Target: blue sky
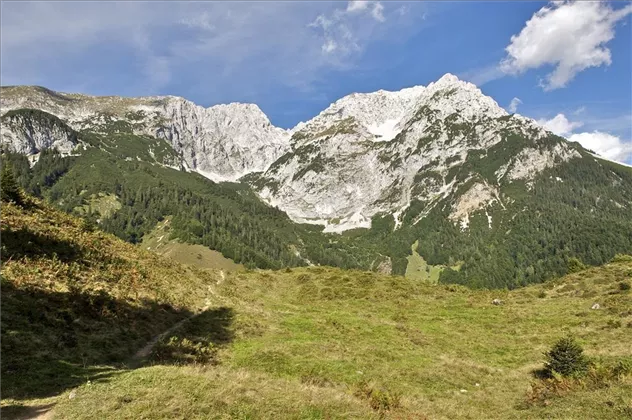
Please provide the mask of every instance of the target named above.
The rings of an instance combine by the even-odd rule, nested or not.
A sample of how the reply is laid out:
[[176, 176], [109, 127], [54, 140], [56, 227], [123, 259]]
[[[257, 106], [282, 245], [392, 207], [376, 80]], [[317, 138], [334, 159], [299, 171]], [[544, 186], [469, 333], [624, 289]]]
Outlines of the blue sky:
[[449, 72], [474, 83], [504, 107], [537, 120], [559, 134], [578, 141], [612, 159], [632, 162], [632, 4], [621, 2], [440, 2], [119, 2], [1, 2], [1, 85], [34, 84], [61, 91], [105, 95], [179, 95], [205, 106], [229, 102], [256, 102], [276, 125], [287, 128], [312, 117], [345, 94], [428, 84]]

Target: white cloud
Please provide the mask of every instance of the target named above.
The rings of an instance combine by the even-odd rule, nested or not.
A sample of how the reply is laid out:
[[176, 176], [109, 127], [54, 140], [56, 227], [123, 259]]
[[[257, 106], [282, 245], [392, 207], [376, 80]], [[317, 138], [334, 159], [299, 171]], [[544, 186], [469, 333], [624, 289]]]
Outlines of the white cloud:
[[372, 11], [372, 15], [374, 19], [380, 22], [384, 22], [385, 18], [383, 13], [384, 9], [384, 7], [380, 2], [376, 2]]
[[611, 52], [605, 45], [615, 37], [614, 28], [616, 23], [632, 12], [632, 5], [628, 5], [616, 10], [603, 2], [575, 1], [558, 1], [544, 7], [534, 14], [519, 34], [511, 37], [511, 43], [506, 47], [507, 57], [500, 63], [504, 73], [517, 74], [546, 65], [552, 65], [556, 67], [540, 84], [546, 91], [563, 87], [574, 78], [576, 74], [590, 67], [597, 67], [611, 64]]
[[620, 138], [604, 132], [595, 131], [573, 134], [567, 138], [568, 140], [579, 143], [585, 148], [591, 150], [608, 159], [623, 162], [629, 161], [632, 156], [632, 142], [623, 142]]
[[326, 42], [322, 45], [322, 49], [325, 54], [328, 54], [333, 52], [336, 50], [337, 46], [336, 42], [331, 39], [329, 39], [325, 41]]
[[[349, 1], [347, 5], [346, 11], [348, 14], [352, 14], [360, 12], [367, 11], [369, 7], [369, 4], [373, 3], [373, 7], [371, 10], [371, 14], [375, 20], [380, 22], [384, 22], [385, 18], [383, 12], [385, 7], [379, 2], [373, 2], [362, 0], [356, 1]], [[343, 15], [339, 13], [339, 16]]]
[[519, 105], [522, 104], [522, 100], [521, 100], [515, 96], [511, 101], [508, 107], [509, 112], [512, 113], [516, 113], [517, 110]]
[[543, 127], [557, 135], [562, 136], [568, 136], [574, 129], [582, 126], [584, 124], [581, 122], [572, 122], [567, 119], [565, 115], [560, 113], [553, 118], [548, 120], [541, 119], [537, 121]]
[[355, 12], [364, 10], [368, 7], [369, 1], [361, 0], [357, 0], [355, 1], [349, 1], [347, 7], [347, 12]]
[[579, 121], [573, 122], [569, 121], [564, 114], [560, 113], [550, 120], [542, 119], [536, 121], [542, 126], [555, 134], [566, 138], [571, 141], [580, 143], [584, 148], [591, 150], [605, 158], [621, 162], [625, 162], [632, 158], [632, 142], [625, 142], [620, 137], [601, 131], [596, 130], [591, 132], [572, 133], [574, 130], [584, 125], [584, 123]]
[[183, 18], [180, 23], [188, 27], [192, 28], [203, 29], [201, 30], [211, 31], [215, 29], [215, 25], [213, 25], [212, 21], [212, 17], [206, 12], [201, 13], [203, 14]]
[[586, 111], [586, 107], [585, 106], [581, 106], [573, 112], [574, 115], [578, 115], [582, 114]]
[[321, 49], [323, 54], [330, 58], [333, 57], [337, 60], [341, 60], [353, 54], [363, 50], [360, 40], [361, 37], [359, 33], [371, 31], [374, 24], [371, 20], [366, 20], [366, 14], [369, 10], [369, 3], [373, 4], [370, 14], [376, 22], [380, 23], [385, 21], [384, 12], [384, 7], [380, 2], [358, 1], [350, 1], [345, 9], [338, 8], [327, 14], [321, 14], [311, 23], [307, 26], [322, 30], [323, 42]]

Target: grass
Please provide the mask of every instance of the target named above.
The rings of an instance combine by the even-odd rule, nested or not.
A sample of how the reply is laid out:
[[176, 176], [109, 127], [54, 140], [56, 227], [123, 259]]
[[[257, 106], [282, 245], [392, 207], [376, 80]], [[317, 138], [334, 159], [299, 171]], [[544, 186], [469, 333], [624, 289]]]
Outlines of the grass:
[[[410, 278], [323, 267], [295, 268], [277, 271], [246, 270], [230, 272], [222, 278], [210, 272], [180, 265], [121, 242], [106, 234], [82, 232], [77, 220], [42, 208], [22, 212], [9, 204], [3, 208], [3, 247], [6, 232], [26, 229], [61, 242], [74, 251], [57, 252], [59, 260], [70, 266], [71, 255], [78, 264], [83, 293], [91, 296], [101, 286], [108, 296], [138, 306], [134, 292], [119, 285], [135, 267], [145, 267], [146, 280], [136, 282], [138, 293], [149, 300], [166, 304], [165, 311], [134, 312], [119, 319], [81, 313], [78, 323], [86, 322], [94, 329], [82, 332], [81, 346], [92, 354], [90, 362], [49, 372], [76, 352], [63, 340], [53, 346], [53, 337], [61, 337], [76, 321], [63, 321], [63, 308], [72, 308], [66, 280], [71, 275], [52, 276], [60, 267], [46, 268], [56, 261], [50, 254], [29, 255], [18, 255], [19, 243], [14, 241], [11, 260], [3, 249], [3, 298], [3, 398], [8, 388], [4, 360], [37, 359], [39, 349], [61, 348], [47, 351], [50, 368], [38, 363], [29, 374], [34, 389], [3, 401], [4, 416], [55, 402], [53, 418], [153, 419], [228, 418], [423, 418], [433, 419], [628, 418], [632, 408], [632, 378], [628, 372], [607, 380], [580, 382], [531, 403], [543, 385], [536, 372], [543, 367], [544, 353], [561, 337], [572, 334], [597, 366], [632, 362], [632, 292], [619, 284], [632, 281], [632, 257], [621, 256], [605, 266], [587, 269], [541, 285], [510, 291], [471, 290], [456, 285], [433, 285]], [[143, 341], [118, 332], [131, 322], [143, 338], [177, 320], [199, 308], [204, 300], [206, 310], [162, 338], [146, 364], [114, 363], [107, 358], [106, 342], [124, 343], [127, 355]], [[59, 292], [58, 301], [47, 295], [59, 323], [37, 317], [39, 295], [29, 295], [28, 284], [40, 293]], [[78, 379], [56, 389], [56, 394], [37, 392], [46, 382], [42, 375], [61, 381], [73, 376]], [[7, 287], [15, 288], [23, 296], [24, 308], [7, 303]], [[13, 330], [22, 334], [19, 347], [4, 347]], [[112, 272], [120, 273], [104, 282], [88, 276]], [[32, 279], [26, 273], [37, 268], [42, 271]], [[90, 261], [103, 261], [98, 272]], [[496, 297], [504, 304], [491, 304]], [[597, 302], [601, 309], [589, 309]], [[17, 320], [18, 329], [8, 321]]]
[[[442, 265], [430, 265], [425, 260], [418, 252], [419, 241], [415, 241], [411, 247], [411, 254], [406, 258], [408, 262], [406, 268], [405, 277], [414, 280], [425, 282], [431, 284], [438, 284], [440, 275], [441, 273], [446, 267]], [[454, 270], [459, 271], [461, 263], [451, 267]]]
[[[380, 417], [449, 419], [458, 418], [626, 418], [632, 403], [632, 378], [627, 376], [605, 388], [593, 390], [578, 388], [550, 400], [546, 406], [525, 404], [529, 390], [537, 380], [533, 373], [543, 365], [544, 353], [559, 338], [569, 333], [577, 337], [589, 357], [605, 363], [631, 359], [632, 328], [624, 326], [632, 321], [632, 295], [619, 289], [618, 282], [630, 277], [632, 259], [623, 259], [600, 268], [592, 268], [546, 284], [513, 291], [473, 291], [457, 286], [433, 286], [399, 277], [321, 267], [275, 272], [248, 271], [231, 274], [215, 289], [224, 304], [234, 310], [233, 341], [219, 348], [214, 366], [184, 368], [179, 372], [159, 366], [127, 373], [112, 382], [79, 388], [86, 397], [62, 402], [58, 409], [64, 418], [82, 418], [97, 409], [100, 418], [205, 418], [276, 418]], [[124, 394], [133, 401], [123, 408], [109, 411]], [[145, 400], [160, 400], [156, 394], [170, 402], [157, 408]], [[622, 320], [622, 327], [608, 327], [610, 319]], [[504, 301], [500, 307], [490, 304], [495, 297]], [[209, 377], [217, 378], [217, 385], [206, 385]], [[599, 302], [603, 309], [591, 310], [592, 303]], [[171, 405], [185, 411], [168, 411]], [[545, 289], [546, 297], [537, 297]], [[334, 398], [338, 405], [329, 405]]]
[[103, 218], [107, 218], [109, 217], [122, 207], [122, 206], [115, 194], [100, 193], [96, 194], [92, 194], [85, 200], [85, 204], [74, 208], [78, 215], [88, 215], [96, 213]]
[[170, 238], [171, 234], [170, 223], [172, 218], [168, 217], [157, 224], [155, 229], [143, 237], [141, 247], [177, 261], [183, 264], [200, 268], [222, 270], [226, 272], [235, 271], [244, 269], [243, 264], [237, 264], [232, 260], [225, 257], [219, 252], [202, 245], [196, 245], [184, 243]]
[[74, 400], [62, 399], [55, 412], [62, 418], [71, 419], [113, 418], [120, 419], [154, 418], [175, 419], [196, 419], [229, 418], [254, 419], [264, 418], [275, 419], [364, 418], [368, 419], [377, 417], [370, 408], [341, 389], [304, 384], [296, 380], [275, 378], [255, 372], [219, 367], [208, 368], [196, 366], [190, 367], [156, 366], [123, 373], [112, 382], [81, 389]]
[[405, 275], [408, 278], [433, 284], [437, 284], [439, 279], [440, 274], [443, 269], [441, 266], [433, 266], [428, 264], [421, 255], [417, 253], [418, 244], [417, 240], [411, 247], [412, 254], [407, 257], [408, 262]]

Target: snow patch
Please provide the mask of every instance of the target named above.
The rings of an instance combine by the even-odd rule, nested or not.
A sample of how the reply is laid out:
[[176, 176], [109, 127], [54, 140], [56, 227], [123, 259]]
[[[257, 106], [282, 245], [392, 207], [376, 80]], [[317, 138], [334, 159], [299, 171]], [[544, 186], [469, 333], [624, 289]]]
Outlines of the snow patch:
[[397, 125], [400, 123], [401, 119], [392, 118], [394, 119], [388, 119], [380, 124], [375, 123], [367, 126], [367, 130], [372, 134], [376, 136], [375, 141], [389, 141], [395, 138], [403, 129]]

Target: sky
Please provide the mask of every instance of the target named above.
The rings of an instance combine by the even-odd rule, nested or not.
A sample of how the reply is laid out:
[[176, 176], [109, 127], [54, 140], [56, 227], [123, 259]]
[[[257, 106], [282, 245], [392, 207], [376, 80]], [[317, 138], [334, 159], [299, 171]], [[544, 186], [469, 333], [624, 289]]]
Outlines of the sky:
[[553, 2], [507, 1], [476, 2], [316, 1], [190, 2], [2, 1], [0, 13], [0, 84], [5, 85], [38, 85], [62, 92], [123, 96], [180, 95], [203, 106], [233, 102], [256, 102], [274, 124], [288, 129], [313, 117], [337, 99], [350, 93], [397, 89], [431, 83], [447, 72], [474, 83], [506, 109], [534, 119], [550, 130], [611, 159], [632, 164], [632, 3], [624, 2], [557, 1]]

